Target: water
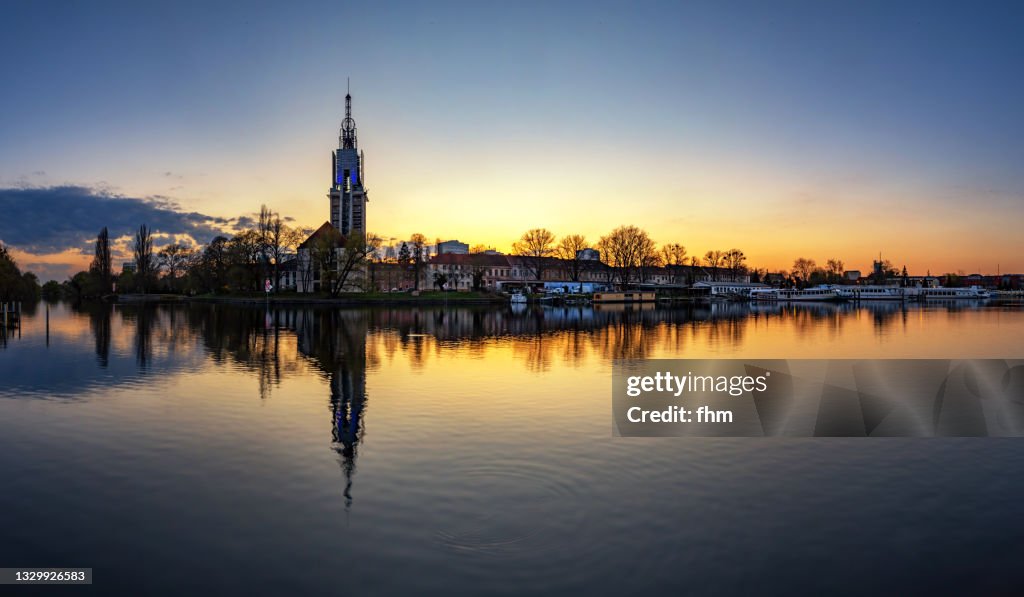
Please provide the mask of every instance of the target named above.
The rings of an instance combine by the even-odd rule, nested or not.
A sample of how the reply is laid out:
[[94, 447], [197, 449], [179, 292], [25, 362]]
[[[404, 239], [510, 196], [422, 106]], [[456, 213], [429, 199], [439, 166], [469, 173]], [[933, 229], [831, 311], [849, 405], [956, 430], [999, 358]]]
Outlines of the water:
[[145, 307], [51, 305], [41, 304], [27, 314], [21, 332], [0, 339], [0, 566], [79, 566], [95, 568], [93, 594], [497, 594], [665, 594], [1017, 592], [1021, 581], [1024, 445], [1020, 439], [903, 439], [611, 438], [610, 367], [615, 358], [1021, 357], [1024, 311], [1013, 305], [715, 305], [690, 309], [566, 308], [276, 309], [213, 305]]

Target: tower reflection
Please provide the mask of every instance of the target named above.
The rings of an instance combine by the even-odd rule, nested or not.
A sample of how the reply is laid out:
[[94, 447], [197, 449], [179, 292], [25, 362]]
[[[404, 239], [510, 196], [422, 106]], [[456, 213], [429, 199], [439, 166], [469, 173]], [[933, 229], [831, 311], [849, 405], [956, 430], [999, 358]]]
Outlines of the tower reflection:
[[365, 434], [364, 420], [367, 403], [366, 383], [368, 318], [362, 311], [304, 310], [296, 314], [295, 321], [299, 352], [310, 358], [328, 378], [330, 391], [329, 404], [332, 415], [332, 448], [338, 453], [345, 481], [344, 495], [346, 508], [351, 507], [353, 480], [355, 475], [358, 447]]

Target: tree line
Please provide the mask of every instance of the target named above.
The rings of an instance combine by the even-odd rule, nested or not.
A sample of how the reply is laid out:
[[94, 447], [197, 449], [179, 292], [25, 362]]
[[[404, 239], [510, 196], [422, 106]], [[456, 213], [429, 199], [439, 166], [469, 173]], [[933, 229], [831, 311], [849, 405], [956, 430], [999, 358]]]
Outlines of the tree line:
[[94, 256], [88, 270], [77, 273], [61, 284], [50, 282], [43, 286], [44, 297], [96, 298], [115, 293], [159, 293], [196, 294], [263, 291], [263, 279], [271, 279], [275, 290], [280, 287], [281, 266], [294, 252], [300, 242], [311, 233], [308, 229], [291, 226], [275, 212], [263, 206], [254, 225], [231, 236], [219, 235], [202, 247], [175, 241], [155, 250], [153, 231], [144, 224], [139, 227], [129, 243], [131, 262], [120, 272], [115, 271], [112, 261], [111, 240], [106, 226], [98, 233], [94, 246]]
[[728, 274], [732, 278], [748, 274], [747, 257], [742, 250], [734, 248], [726, 250], [709, 250], [703, 256], [691, 255], [683, 244], [674, 242], [659, 246], [645, 230], [633, 225], [623, 225], [600, 237], [592, 247], [584, 235], [570, 234], [557, 239], [555, 234], [544, 228], [537, 228], [526, 231], [513, 245], [513, 254], [522, 258], [531, 275], [539, 280], [553, 257], [563, 262], [571, 281], [578, 282], [585, 271], [594, 266], [595, 262], [584, 250], [591, 249], [597, 251], [598, 262], [603, 264], [609, 283], [623, 285], [633, 282], [647, 282], [655, 271], [664, 269], [674, 284], [693, 283], [693, 270], [686, 267], [705, 267], [713, 280]]

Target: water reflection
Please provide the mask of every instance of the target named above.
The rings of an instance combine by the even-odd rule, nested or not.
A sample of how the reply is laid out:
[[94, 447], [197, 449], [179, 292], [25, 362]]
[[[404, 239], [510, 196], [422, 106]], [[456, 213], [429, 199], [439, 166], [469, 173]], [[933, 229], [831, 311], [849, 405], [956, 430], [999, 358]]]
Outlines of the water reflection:
[[[159, 579], [171, 594], [209, 591], [209, 580], [230, 574], [265, 592], [303, 569], [301, 595], [336, 590], [338, 569], [346, 570], [346, 582], [382, 594], [434, 593], [465, 586], [467, 593], [621, 594], [708, 586], [708, 592], [740, 593], [752, 586], [799, 586], [808, 564], [852, 587], [865, 568], [888, 582], [902, 573], [913, 588], [935, 571], [921, 561], [969, 561], [977, 545], [1012, 545], [1021, 532], [1013, 509], [1023, 488], [1012, 474], [1024, 457], [1015, 442], [837, 442], [724, 440], [653, 442], [610, 439], [607, 401], [612, 358], [1018, 357], [1024, 318], [1019, 306], [987, 304], [753, 305], [723, 303], [674, 307], [496, 307], [396, 309], [250, 308], [226, 306], [51, 305], [48, 328], [43, 305], [26, 317], [22, 337], [9, 337], [0, 355], [0, 464], [9, 486], [0, 496], [12, 539], [0, 547], [0, 559], [31, 556], [32, 561], [69, 561], [87, 555], [99, 569], [116, 569], [126, 593]], [[933, 558], [905, 559], [908, 544], [934, 547]], [[735, 566], [737, 544], [760, 556]]]
[[[286, 312], [286, 319], [292, 322], [298, 337], [298, 350], [305, 357], [310, 359], [327, 378], [330, 390], [329, 403], [332, 419], [332, 448], [338, 453], [345, 481], [344, 496], [346, 508], [351, 507], [353, 478], [356, 471], [357, 447], [364, 433], [363, 421], [367, 402], [366, 385], [367, 360], [366, 356], [367, 320], [360, 312], [328, 310], [324, 311], [308, 310], [299, 312]], [[277, 316], [268, 314], [269, 319]]]
[[[38, 308], [25, 309], [25, 338], [6, 345], [7, 358], [0, 362], [0, 396], [24, 397], [81, 396], [103, 387], [144, 382], [150, 375], [229, 368], [257, 378], [259, 400], [267, 400], [285, 379], [310, 377], [323, 379], [331, 425], [330, 448], [336, 452], [343, 472], [345, 505], [350, 507], [359, 446], [366, 439], [367, 373], [401, 356], [413, 372], [453, 351], [469, 358], [485, 357], [501, 349], [527, 371], [544, 373], [578, 367], [590, 361], [606, 363], [614, 359], [695, 358], [714, 356], [928, 356], [928, 349], [946, 351], [935, 356], [1017, 356], [1012, 341], [1024, 328], [1019, 308], [963, 301], [950, 304], [769, 304], [712, 303], [671, 307], [617, 305], [549, 307], [521, 306], [398, 309], [252, 308], [222, 305], [54, 305], [45, 328], [54, 341], [40, 342], [44, 316]], [[985, 324], [1009, 326], [996, 340], [984, 333]], [[514, 374], [505, 362], [494, 364], [498, 376]], [[49, 363], [61, 376], [40, 373], [39, 362]], [[87, 349], [96, 367], [80, 366]]]

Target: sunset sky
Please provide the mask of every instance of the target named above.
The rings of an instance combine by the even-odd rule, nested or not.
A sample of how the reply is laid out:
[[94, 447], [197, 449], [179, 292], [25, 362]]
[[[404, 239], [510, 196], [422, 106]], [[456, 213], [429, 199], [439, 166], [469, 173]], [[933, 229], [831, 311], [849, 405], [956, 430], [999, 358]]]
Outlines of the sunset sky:
[[386, 238], [407, 238], [413, 233], [506, 249], [528, 227], [584, 234], [593, 242], [619, 224], [641, 225], [658, 243], [682, 242], [692, 254], [738, 246], [754, 267], [789, 268], [796, 257], [844, 259], [848, 268], [867, 270], [878, 253], [915, 273], [1024, 271], [1024, 8], [1018, 3], [766, 2], [624, 3], [216, 3], [15, 2], [5, 3], [0, 24], [0, 240], [12, 247], [20, 265], [49, 279], [86, 266], [98, 227], [109, 225], [116, 237], [145, 222], [173, 237], [206, 243], [214, 232], [241, 224], [264, 203], [306, 226], [327, 220], [330, 153], [336, 146], [348, 76], [361, 149], [365, 150], [369, 229]]

